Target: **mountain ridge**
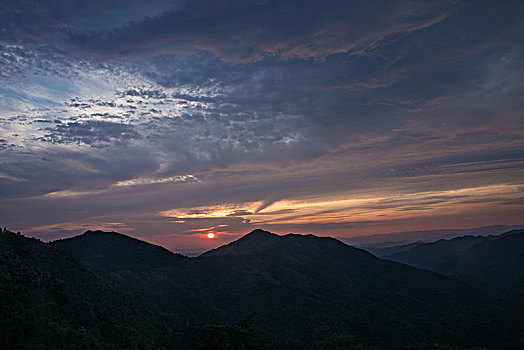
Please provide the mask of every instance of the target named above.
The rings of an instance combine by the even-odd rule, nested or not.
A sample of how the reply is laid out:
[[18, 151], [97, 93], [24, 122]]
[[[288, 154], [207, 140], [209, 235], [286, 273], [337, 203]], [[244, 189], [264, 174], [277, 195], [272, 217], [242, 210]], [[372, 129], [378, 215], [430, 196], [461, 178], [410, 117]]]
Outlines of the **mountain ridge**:
[[[125, 267], [134, 270], [153, 265], [159, 267], [170, 261], [182, 262], [186, 257], [170, 251], [163, 247], [146, 242], [114, 231], [110, 232], [106, 232], [99, 230], [89, 230], [82, 234], [68, 238], [53, 241], [49, 243], [71, 253], [90, 267], [97, 270], [106, 268], [105, 264], [110, 261], [111, 268], [120, 269]], [[141, 250], [136, 248], [141, 246]]]
[[461, 229], [453, 229], [423, 230], [415, 231], [395, 232], [380, 234], [376, 234], [346, 238], [341, 238], [345, 243], [365, 248], [384, 248], [407, 244], [419, 241], [426, 243], [442, 239], [449, 239], [465, 235], [486, 235], [501, 234], [516, 229], [524, 229], [524, 225], [492, 225], [488, 226], [483, 226], [475, 228]]
[[[265, 336], [271, 349], [287, 349], [292, 348], [319, 349], [325, 335], [319, 337], [318, 330], [327, 326], [332, 337], [342, 337], [359, 349], [375, 346], [381, 349], [390, 349], [393, 343], [399, 349], [434, 349], [435, 343], [446, 344], [460, 348], [493, 347], [524, 338], [522, 305], [502, 295], [492, 293], [457, 280], [395, 262], [380, 259], [361, 249], [350, 246], [334, 238], [292, 234], [280, 236], [261, 230], [246, 235], [228, 245], [233, 254], [219, 254], [189, 258], [178, 256], [162, 248], [116, 233], [92, 232], [64, 241], [46, 244], [58, 250], [63, 247], [82, 264], [112, 285], [152, 304], [160, 320], [166, 320], [176, 338], [172, 339], [178, 348], [193, 348], [202, 341], [209, 330], [235, 331], [235, 327], [222, 325], [252, 318], [254, 334]], [[159, 252], [159, 261], [149, 261], [152, 252]], [[143, 261], [137, 261], [137, 257], [146, 257]]]
[[316, 243], [321, 242], [325, 243], [329, 242], [336, 245], [342, 245], [361, 254], [368, 255], [370, 257], [374, 256], [362, 249], [350, 246], [335, 238], [331, 237], [322, 237], [311, 234], [304, 235], [291, 233], [283, 235], [279, 235], [259, 229], [256, 229], [243, 236], [239, 239], [230, 243], [203, 253], [200, 257], [219, 256], [236, 256], [241, 255], [271, 253], [271, 250], [283, 249], [279, 245], [287, 245], [311, 243]]
[[245, 254], [250, 251], [260, 249], [261, 246], [264, 246], [273, 242], [281, 237], [281, 236], [275, 234], [261, 229], [256, 229], [234, 241], [227, 244], [210, 250], [205, 252], [200, 255], [202, 257], [207, 256], [230, 255], [234, 255]]
[[[471, 282], [489, 284], [495, 287], [518, 293], [524, 289], [524, 230], [512, 230], [499, 235], [481, 236], [462, 236], [447, 240], [443, 239], [435, 242], [418, 244], [410, 248], [391, 255], [380, 256], [381, 258], [395, 261], [412, 266], [429, 270], [449, 276], [455, 276]], [[380, 251], [394, 250], [396, 247], [391, 247]]]
[[447, 255], [455, 253], [468, 248], [483, 241], [495, 239], [499, 237], [498, 235], [482, 236], [465, 235], [465, 236], [456, 237], [451, 239], [442, 239], [437, 241], [425, 243], [420, 243], [404, 251], [388, 255], [381, 255], [382, 258], [396, 261], [420, 268], [425, 268], [427, 264], [431, 264], [431, 262]]
[[515, 291], [520, 291], [520, 294], [524, 294], [524, 230], [513, 230], [495, 239], [489, 240], [484, 240], [466, 249], [447, 255], [440, 259], [432, 262], [428, 265], [428, 269], [447, 275], [468, 277], [481, 282], [487, 282], [505, 288], [509, 287]]

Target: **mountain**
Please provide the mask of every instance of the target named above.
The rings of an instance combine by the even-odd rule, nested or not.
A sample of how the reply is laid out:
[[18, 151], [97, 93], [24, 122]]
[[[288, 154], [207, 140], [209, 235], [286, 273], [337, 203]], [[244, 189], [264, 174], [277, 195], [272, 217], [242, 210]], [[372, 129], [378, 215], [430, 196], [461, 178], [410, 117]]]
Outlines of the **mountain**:
[[66, 251], [73, 255], [78, 261], [112, 283], [117, 284], [121, 289], [129, 291], [146, 299], [159, 306], [162, 316], [167, 319], [173, 324], [183, 324], [186, 320], [195, 321], [217, 319], [216, 312], [206, 306], [207, 292], [193, 288], [196, 283], [194, 274], [188, 265], [192, 259], [169, 251], [165, 248], [142, 241], [133, 238], [116, 232], [88, 231], [81, 235], [51, 242], [51, 245]]
[[426, 243], [442, 239], [449, 239], [466, 235], [479, 236], [497, 235], [511, 230], [520, 229], [524, 229], [524, 225], [516, 225], [512, 226], [506, 225], [493, 225], [476, 228], [466, 229], [446, 229], [423, 231], [398, 232], [383, 234], [378, 234], [346, 238], [341, 239], [346, 243], [364, 248], [384, 248], [407, 244], [415, 242], [422, 242]]
[[0, 347], [4, 349], [144, 349], [156, 349], [169, 346], [171, 331], [164, 321], [158, 316], [156, 306], [148, 303], [141, 298], [118, 288], [81, 265], [68, 253], [43, 242], [12, 233], [4, 229], [0, 234]]
[[426, 268], [436, 261], [446, 256], [468, 248], [483, 241], [494, 239], [498, 236], [462, 236], [447, 240], [444, 239], [429, 243], [421, 243], [411, 246], [404, 250], [387, 255], [387, 251], [392, 251], [407, 247], [408, 246], [394, 247], [384, 249], [380, 251], [382, 258], [400, 262], [409, 265], [421, 268]]
[[443, 257], [428, 264], [427, 268], [440, 273], [448, 275], [467, 277], [477, 281], [494, 284], [495, 285], [524, 293], [524, 230], [516, 230], [507, 233], [496, 239], [483, 241], [464, 250]]
[[144, 242], [125, 235], [114, 232], [92, 231], [87, 231], [84, 234], [70, 238], [55, 241], [51, 244], [63, 250], [68, 251], [87, 266], [95, 270], [120, 270], [122, 269], [133, 270], [149, 269], [153, 267], [160, 267], [169, 264], [175, 264], [186, 259], [184, 256], [173, 253], [162, 247]]
[[[524, 290], [524, 230], [512, 230], [501, 235], [481, 236], [467, 236], [459, 237], [448, 240], [440, 240], [432, 243], [418, 244], [408, 249], [402, 249], [406, 246], [397, 247], [401, 251], [390, 255], [381, 256], [384, 258], [416, 267], [422, 268], [450, 276], [455, 276], [470, 281], [491, 284], [500, 288], [518, 292]], [[396, 249], [396, 247], [378, 250], [379, 254]]]
[[[333, 238], [290, 234], [281, 236], [260, 230], [255, 230], [236, 241], [208, 252], [196, 258], [167, 258], [162, 265], [154, 261], [141, 265], [137, 270], [135, 259], [120, 259], [116, 267], [109, 268], [112, 255], [85, 254], [86, 242], [81, 236], [68, 240], [68, 250], [87, 266], [96, 266], [98, 273], [124, 289], [155, 303], [164, 317], [176, 324], [186, 323], [196, 328], [211, 324], [222, 325], [251, 319], [253, 323], [253, 335], [266, 340], [267, 348], [276, 349], [292, 348], [315, 349], [338, 339], [345, 339], [348, 348], [374, 346], [385, 349], [432, 348], [433, 344], [440, 343], [463, 347], [482, 346], [498, 346], [524, 337], [522, 305], [458, 281], [391, 261], [382, 260], [363, 250], [349, 246]], [[150, 247], [121, 235], [114, 235], [113, 250], [125, 249], [127, 256], [140, 256], [142, 250]], [[98, 234], [95, 239], [105, 239], [103, 234]]]
[[[94, 318], [88, 332], [97, 342], [122, 348], [127, 341], [130, 349], [157, 340], [157, 347], [184, 349], [367, 349], [432, 349], [484, 347], [493, 349], [505, 346], [518, 348], [519, 339], [524, 339], [524, 309], [521, 302], [505, 295], [482, 289], [458, 280], [391, 261], [380, 259], [363, 250], [349, 246], [333, 238], [290, 234], [281, 236], [260, 230], [256, 230], [238, 240], [194, 258], [183, 257], [156, 246], [116, 233], [90, 232], [70, 239], [48, 243], [37, 242], [38, 249], [53, 251], [75, 267], [69, 274], [62, 270], [67, 264], [43, 264], [38, 254], [24, 257], [24, 263], [42, 271], [43, 275], [62, 280], [65, 286], [61, 289], [66, 296], [75, 295], [75, 311], [64, 318], [57, 303], [42, 289], [38, 304], [49, 305], [49, 312], [43, 315], [52, 320], [66, 320], [65, 329], [78, 330], [75, 316], [86, 312]], [[34, 287], [32, 275], [20, 280], [14, 280], [17, 269], [12, 269], [1, 275], [0, 292], [7, 290], [10, 296], [20, 289], [29, 294]], [[2, 319], [5, 325], [12, 324], [19, 312], [37, 312], [38, 308], [28, 297], [19, 302], [16, 313]], [[108, 332], [122, 338], [113, 339], [97, 333], [99, 323], [110, 318]], [[35, 327], [50, 339], [53, 334], [45, 325]], [[22, 243], [15, 242], [12, 249], [31, 240], [20, 237]], [[90, 276], [89, 283], [79, 284], [85, 276]], [[3, 265], [9, 265], [4, 255], [0, 255]], [[2, 316], [10, 304], [5, 302]], [[23, 327], [33, 325], [22, 322]]]
[[407, 244], [402, 244], [394, 246], [384, 248], [374, 247], [359, 247], [371, 253], [376, 256], [381, 258], [386, 256], [390, 256], [407, 251], [417, 246], [424, 244], [425, 243], [421, 241], [411, 243]]
[[256, 229], [241, 238], [228, 244], [204, 253], [200, 256], [209, 256], [232, 255], [240, 255], [255, 252], [278, 240], [281, 236], [260, 229]]

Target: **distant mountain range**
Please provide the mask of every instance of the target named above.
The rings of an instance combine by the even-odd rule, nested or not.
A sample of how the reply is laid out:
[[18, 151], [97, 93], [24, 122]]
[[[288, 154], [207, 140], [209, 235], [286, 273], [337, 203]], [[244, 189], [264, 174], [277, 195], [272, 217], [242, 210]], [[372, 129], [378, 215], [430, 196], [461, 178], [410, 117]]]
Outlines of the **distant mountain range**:
[[[162, 248], [113, 232], [90, 231], [73, 238], [47, 243], [10, 233], [0, 233], [0, 345], [4, 348], [65, 348], [64, 344], [72, 344], [69, 348], [155, 349], [161, 348], [192, 349], [463, 349], [478, 347], [497, 349], [519, 349], [524, 343], [524, 306], [521, 300], [503, 291], [495, 291], [389, 260], [382, 260], [363, 250], [349, 246], [333, 238], [289, 234], [281, 236], [260, 230], [255, 230], [236, 241], [193, 258], [177, 255]], [[468, 256], [472, 265], [478, 264], [476, 256]]]
[[477, 228], [465, 229], [447, 229], [420, 231], [398, 232], [383, 234], [378, 234], [345, 238], [339, 238], [343, 241], [348, 244], [361, 247], [367, 249], [379, 249], [419, 242], [425, 243], [435, 241], [441, 239], [449, 239], [466, 235], [477, 236], [484, 236], [501, 234], [513, 230], [524, 229], [524, 225], [494, 225], [490, 226], [485, 226]]
[[[473, 281], [492, 284], [502, 288], [510, 289], [524, 294], [524, 230], [514, 230], [501, 235], [479, 236], [467, 236], [459, 237], [449, 240], [441, 240], [431, 243], [410, 245], [407, 249], [388, 255], [386, 250], [381, 251], [383, 258], [396, 261], [448, 275], [459, 277]], [[387, 249], [394, 250], [395, 246]]]
[[384, 248], [363, 248], [379, 257], [402, 262], [412, 266], [423, 267], [425, 263], [468, 248], [483, 241], [495, 239], [500, 237], [499, 235], [477, 236], [466, 235], [449, 239], [442, 239], [427, 243], [420, 241], [408, 244], [395, 246]]

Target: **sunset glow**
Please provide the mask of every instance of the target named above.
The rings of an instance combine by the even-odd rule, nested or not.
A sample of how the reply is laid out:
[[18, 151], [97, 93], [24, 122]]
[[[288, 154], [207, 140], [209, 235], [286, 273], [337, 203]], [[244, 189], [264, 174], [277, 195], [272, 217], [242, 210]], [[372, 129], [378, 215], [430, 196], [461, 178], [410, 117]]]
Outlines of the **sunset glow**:
[[209, 239], [213, 239], [215, 236], [216, 235], [212, 232], [209, 232], [207, 235], [207, 236]]

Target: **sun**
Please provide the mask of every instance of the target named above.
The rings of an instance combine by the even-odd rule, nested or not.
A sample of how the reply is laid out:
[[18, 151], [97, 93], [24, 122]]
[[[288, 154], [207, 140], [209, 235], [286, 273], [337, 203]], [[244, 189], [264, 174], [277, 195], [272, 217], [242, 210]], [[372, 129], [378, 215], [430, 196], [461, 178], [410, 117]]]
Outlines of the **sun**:
[[213, 239], [215, 236], [216, 235], [212, 232], [209, 232], [207, 235], [207, 236], [209, 239]]

